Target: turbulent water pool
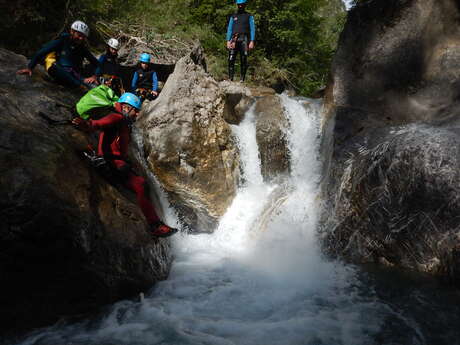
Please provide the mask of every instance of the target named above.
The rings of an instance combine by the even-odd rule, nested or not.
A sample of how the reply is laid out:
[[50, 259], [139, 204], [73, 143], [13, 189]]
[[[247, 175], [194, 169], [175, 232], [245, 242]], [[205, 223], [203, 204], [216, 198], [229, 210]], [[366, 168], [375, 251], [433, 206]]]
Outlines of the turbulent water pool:
[[143, 300], [118, 302], [101, 315], [82, 321], [62, 323], [37, 331], [14, 343], [32, 345], [170, 345], [202, 344], [217, 345], [298, 345], [445, 344], [459, 344], [460, 298], [456, 292], [441, 286], [429, 278], [370, 267], [357, 267], [324, 259], [316, 246], [317, 215], [320, 204], [318, 192], [321, 171], [318, 154], [320, 102], [289, 98], [283, 95], [282, 99], [289, 124], [286, 134], [289, 143], [291, 167], [291, 176], [280, 185], [270, 185], [263, 182], [255, 134], [254, 112], [251, 108], [244, 121], [233, 129], [239, 143], [244, 181], [233, 203], [214, 234], [180, 235], [172, 239], [175, 258], [169, 279], [158, 284]]

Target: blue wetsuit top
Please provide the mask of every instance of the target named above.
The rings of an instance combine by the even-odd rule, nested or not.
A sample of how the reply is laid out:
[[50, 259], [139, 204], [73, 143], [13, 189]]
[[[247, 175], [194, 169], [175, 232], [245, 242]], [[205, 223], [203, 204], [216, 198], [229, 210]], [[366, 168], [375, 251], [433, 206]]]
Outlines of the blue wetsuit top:
[[132, 91], [134, 91], [138, 88], [145, 88], [150, 89], [150, 85], [152, 90], [156, 92], [158, 89], [158, 80], [156, 72], [152, 70], [147, 70], [145, 71], [141, 68], [134, 73], [131, 85]]
[[92, 53], [90, 53], [86, 46], [73, 44], [68, 33], [62, 33], [58, 39], [49, 42], [38, 51], [35, 54], [31, 59], [27, 67], [32, 70], [39, 62], [43, 60], [46, 55], [52, 52], [56, 52], [57, 58], [56, 63], [63, 67], [69, 67], [74, 69], [79, 72], [81, 71], [84, 59], [86, 58], [90, 63], [94, 69], [98, 67], [99, 63]]
[[255, 24], [254, 17], [251, 15], [245, 12], [241, 13], [237, 13], [231, 16], [228, 24], [226, 37], [227, 41], [231, 41], [234, 32], [235, 20], [234, 18], [240, 17], [240, 15], [245, 15], [249, 17], [249, 26], [250, 32], [248, 32], [248, 33], [250, 37], [250, 41], [254, 41], [255, 39]]

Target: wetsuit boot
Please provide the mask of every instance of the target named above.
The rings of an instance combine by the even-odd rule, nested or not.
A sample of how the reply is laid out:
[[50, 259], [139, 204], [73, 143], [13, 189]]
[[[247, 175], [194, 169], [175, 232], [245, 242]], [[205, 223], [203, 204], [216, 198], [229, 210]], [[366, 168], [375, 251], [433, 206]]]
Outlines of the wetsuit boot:
[[168, 237], [173, 235], [178, 232], [178, 230], [174, 228], [172, 228], [160, 221], [157, 222], [151, 225], [151, 233], [153, 236], [160, 237]]
[[240, 57], [241, 63], [241, 71], [240, 82], [244, 82], [246, 77], [247, 67], [248, 69], [247, 60], [247, 53], [241, 53], [241, 59]]

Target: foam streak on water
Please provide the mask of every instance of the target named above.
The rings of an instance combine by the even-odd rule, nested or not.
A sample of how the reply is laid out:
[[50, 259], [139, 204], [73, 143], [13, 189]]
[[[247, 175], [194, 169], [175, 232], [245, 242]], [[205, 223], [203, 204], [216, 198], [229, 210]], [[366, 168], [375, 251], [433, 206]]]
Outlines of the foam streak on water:
[[57, 326], [29, 337], [23, 344], [99, 344], [162, 344], [181, 345], [185, 344], [262, 345], [373, 344], [372, 335], [379, 331], [381, 320], [380, 314], [386, 307], [376, 302], [370, 290], [365, 297], [352, 268], [323, 260], [314, 241], [318, 207], [317, 193], [320, 169], [318, 160], [319, 124], [320, 103], [304, 104], [304, 101], [291, 99], [283, 95], [282, 100], [290, 127], [285, 131], [289, 144], [292, 168], [291, 177], [282, 185], [269, 185], [263, 182], [255, 135], [254, 113], [252, 108], [242, 123], [233, 129], [240, 147], [244, 181], [233, 203], [214, 234], [176, 237], [174, 241], [175, 259], [169, 279], [158, 284], [143, 303], [125, 301], [114, 305], [111, 312], [103, 318], [66, 326]]

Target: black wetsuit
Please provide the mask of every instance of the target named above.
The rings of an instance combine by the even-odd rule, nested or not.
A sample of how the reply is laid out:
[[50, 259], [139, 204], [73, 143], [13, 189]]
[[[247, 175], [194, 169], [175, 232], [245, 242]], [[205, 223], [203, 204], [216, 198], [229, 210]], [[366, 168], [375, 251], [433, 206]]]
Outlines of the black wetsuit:
[[230, 17], [227, 32], [227, 41], [232, 41], [235, 45], [234, 49], [230, 49], [228, 58], [229, 64], [229, 76], [230, 80], [233, 80], [234, 74], [234, 69], [237, 53], [240, 52], [241, 76], [241, 81], [245, 80], [246, 73], [248, 66], [247, 60], [249, 48], [248, 49], [249, 42], [255, 40], [255, 30], [254, 17], [243, 10], [240, 10]]
[[99, 61], [99, 66], [96, 71], [96, 76], [99, 77], [104, 75], [108, 75], [120, 77], [120, 66], [118, 62], [118, 57], [117, 55], [113, 55], [109, 53], [100, 56]]

